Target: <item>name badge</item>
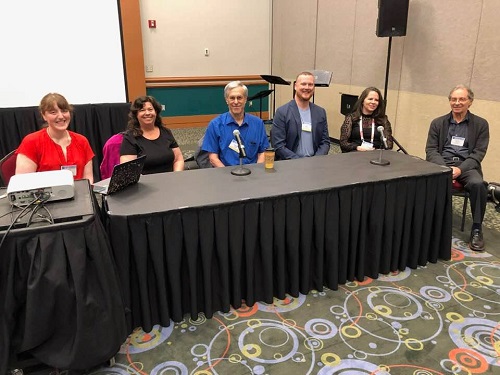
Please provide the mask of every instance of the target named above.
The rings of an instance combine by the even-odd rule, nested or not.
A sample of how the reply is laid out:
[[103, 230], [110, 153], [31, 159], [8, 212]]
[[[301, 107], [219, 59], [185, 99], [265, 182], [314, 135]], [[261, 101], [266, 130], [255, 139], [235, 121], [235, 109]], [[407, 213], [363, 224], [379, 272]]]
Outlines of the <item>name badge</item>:
[[465, 140], [466, 139], [462, 137], [452, 136], [451, 143], [452, 145], [456, 146], [460, 146], [460, 147], [464, 146]]
[[302, 123], [302, 131], [309, 132], [313, 131], [312, 130], [312, 124], [310, 123]]
[[72, 172], [73, 176], [76, 176], [77, 172], [77, 166], [75, 165], [67, 165], [65, 166], [61, 166], [61, 170], [70, 170]]
[[363, 141], [361, 146], [368, 149], [372, 149], [374, 148], [372, 143], [371, 142]]
[[229, 145], [228, 147], [232, 150], [239, 154], [239, 150], [237, 142], [234, 138]]

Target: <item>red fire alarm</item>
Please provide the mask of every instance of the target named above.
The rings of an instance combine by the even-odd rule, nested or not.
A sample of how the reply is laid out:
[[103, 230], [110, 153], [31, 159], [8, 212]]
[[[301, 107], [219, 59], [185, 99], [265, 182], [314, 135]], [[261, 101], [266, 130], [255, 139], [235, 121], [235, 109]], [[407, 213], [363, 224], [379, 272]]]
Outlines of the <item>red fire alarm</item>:
[[148, 20], [148, 24], [149, 28], [156, 28], [156, 20]]

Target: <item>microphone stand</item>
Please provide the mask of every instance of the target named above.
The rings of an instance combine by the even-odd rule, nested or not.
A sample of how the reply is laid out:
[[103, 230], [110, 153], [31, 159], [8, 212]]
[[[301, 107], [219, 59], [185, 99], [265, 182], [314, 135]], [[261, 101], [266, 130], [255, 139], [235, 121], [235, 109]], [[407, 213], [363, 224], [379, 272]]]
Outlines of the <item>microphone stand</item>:
[[384, 148], [383, 144], [380, 149], [379, 157], [380, 158], [371, 160], [370, 163], [375, 165], [384, 166], [389, 165], [390, 163], [388, 160], [384, 159], [382, 159], [382, 155]]
[[247, 168], [243, 167], [242, 164], [243, 157], [241, 148], [240, 147], [239, 158], [239, 166], [231, 170], [231, 174], [238, 176], [245, 176], [250, 174], [252, 172]]

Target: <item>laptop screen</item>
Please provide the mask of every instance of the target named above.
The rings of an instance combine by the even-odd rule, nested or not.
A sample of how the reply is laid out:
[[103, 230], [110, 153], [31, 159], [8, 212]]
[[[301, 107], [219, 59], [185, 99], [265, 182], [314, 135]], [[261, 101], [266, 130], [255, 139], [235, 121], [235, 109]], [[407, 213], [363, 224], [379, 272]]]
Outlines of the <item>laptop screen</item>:
[[114, 166], [111, 177], [108, 181], [104, 180], [100, 183], [94, 184], [94, 191], [103, 194], [112, 194], [122, 190], [126, 187], [138, 182], [144, 166], [146, 155], [144, 155], [137, 158]]

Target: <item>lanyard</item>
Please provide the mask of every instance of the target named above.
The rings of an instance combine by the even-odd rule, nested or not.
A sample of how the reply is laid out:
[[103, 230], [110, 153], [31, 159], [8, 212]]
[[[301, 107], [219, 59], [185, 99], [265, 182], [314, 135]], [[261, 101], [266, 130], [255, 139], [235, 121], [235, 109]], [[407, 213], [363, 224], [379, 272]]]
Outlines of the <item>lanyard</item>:
[[[359, 128], [361, 141], [364, 142], [363, 132], [362, 117], [361, 115], [359, 122]], [[371, 130], [371, 142], [373, 145], [374, 137], [374, 131], [375, 127], [374, 124], [374, 120], [372, 117]]]

